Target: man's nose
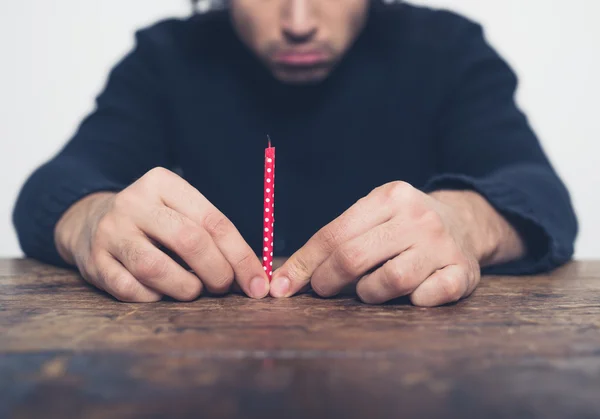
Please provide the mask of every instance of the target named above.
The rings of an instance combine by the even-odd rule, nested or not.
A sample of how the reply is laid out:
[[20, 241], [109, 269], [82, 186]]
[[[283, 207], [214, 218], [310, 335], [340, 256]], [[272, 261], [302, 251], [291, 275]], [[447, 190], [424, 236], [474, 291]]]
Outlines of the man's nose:
[[314, 8], [314, 1], [324, 1], [322, 0], [283, 0], [285, 2], [282, 13], [282, 30], [285, 36], [289, 41], [299, 43], [308, 41], [316, 34], [318, 26]]

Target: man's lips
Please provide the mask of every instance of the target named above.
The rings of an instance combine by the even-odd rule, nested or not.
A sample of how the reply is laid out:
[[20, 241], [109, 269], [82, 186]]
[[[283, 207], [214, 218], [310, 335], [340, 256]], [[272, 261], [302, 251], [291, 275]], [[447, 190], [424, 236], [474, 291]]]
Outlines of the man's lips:
[[317, 51], [303, 52], [287, 51], [289, 52], [283, 52], [277, 53], [274, 57], [274, 61], [276, 64], [293, 67], [312, 67], [321, 65], [327, 62], [327, 56], [325, 53]]

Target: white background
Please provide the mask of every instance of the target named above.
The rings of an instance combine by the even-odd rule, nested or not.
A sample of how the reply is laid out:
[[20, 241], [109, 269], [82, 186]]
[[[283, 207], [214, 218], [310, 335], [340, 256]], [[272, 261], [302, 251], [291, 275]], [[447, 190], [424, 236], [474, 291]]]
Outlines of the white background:
[[[11, 213], [18, 191], [30, 172], [57, 151], [72, 134], [81, 118], [92, 109], [94, 98], [104, 84], [107, 73], [114, 63], [131, 48], [134, 30], [166, 17], [186, 15], [189, 11], [187, 0], [105, 0], [97, 1], [65, 0], [0, 1], [0, 257], [21, 255], [11, 222]], [[600, 27], [598, 23], [600, 4], [597, 0], [419, 0], [423, 4], [454, 9], [484, 24], [490, 41], [516, 69], [521, 81], [518, 99], [540, 137], [544, 147], [571, 191], [580, 221], [581, 229], [577, 245], [577, 258], [600, 258]]]

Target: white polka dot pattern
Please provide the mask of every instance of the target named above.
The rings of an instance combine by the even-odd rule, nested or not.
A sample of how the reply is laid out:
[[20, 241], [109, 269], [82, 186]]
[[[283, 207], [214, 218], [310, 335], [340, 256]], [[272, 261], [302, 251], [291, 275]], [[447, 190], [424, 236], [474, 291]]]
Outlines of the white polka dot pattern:
[[271, 147], [270, 142], [268, 147], [265, 151], [264, 193], [264, 210], [263, 241], [264, 245], [263, 252], [263, 268], [268, 273], [269, 281], [271, 281], [272, 277], [273, 246], [274, 208], [275, 169], [275, 147]]

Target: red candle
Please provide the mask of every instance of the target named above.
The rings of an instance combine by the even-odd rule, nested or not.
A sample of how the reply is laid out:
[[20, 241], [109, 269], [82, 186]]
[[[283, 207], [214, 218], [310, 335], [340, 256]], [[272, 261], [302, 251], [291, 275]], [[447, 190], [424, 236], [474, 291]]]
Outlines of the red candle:
[[265, 151], [264, 193], [263, 229], [263, 267], [267, 274], [270, 282], [272, 279], [273, 252], [274, 234], [273, 228], [274, 226], [274, 197], [275, 163], [275, 147], [272, 147], [270, 137], [268, 140], [268, 147]]

